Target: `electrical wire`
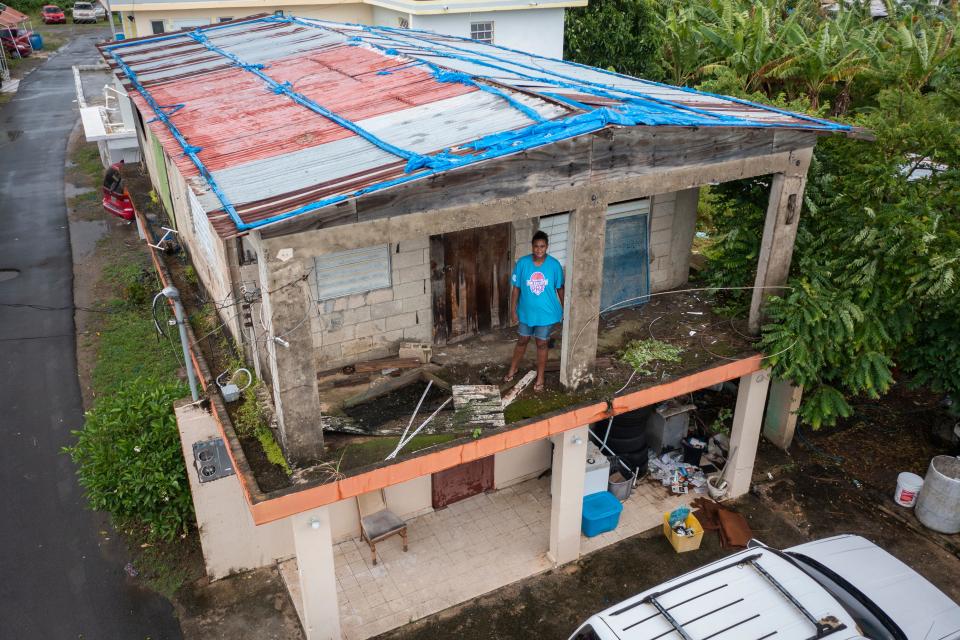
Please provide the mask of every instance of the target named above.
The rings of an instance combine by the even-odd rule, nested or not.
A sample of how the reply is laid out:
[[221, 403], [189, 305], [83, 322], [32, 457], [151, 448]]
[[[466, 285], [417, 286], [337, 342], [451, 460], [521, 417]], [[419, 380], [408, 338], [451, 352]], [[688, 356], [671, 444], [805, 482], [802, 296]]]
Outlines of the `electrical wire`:
[[105, 309], [99, 309], [74, 305], [54, 306], [29, 303], [8, 303], [0, 302], [0, 307], [15, 308], [26, 308], [34, 310], [47, 311], [80, 311], [90, 313], [97, 313], [110, 314], [119, 313], [121, 310]]

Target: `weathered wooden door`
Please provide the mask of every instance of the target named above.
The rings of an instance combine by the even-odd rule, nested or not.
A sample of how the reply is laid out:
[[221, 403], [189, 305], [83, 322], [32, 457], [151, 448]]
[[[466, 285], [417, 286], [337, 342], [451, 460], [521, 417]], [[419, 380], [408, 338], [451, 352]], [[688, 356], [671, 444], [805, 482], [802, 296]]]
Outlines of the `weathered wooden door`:
[[434, 326], [433, 331], [434, 343], [440, 345], [461, 340], [486, 330], [507, 325], [509, 321], [510, 278], [512, 263], [510, 252], [511, 223], [497, 225], [467, 230], [431, 237], [430, 250]]
[[494, 455], [464, 464], [436, 473], [432, 475], [432, 504], [435, 509], [443, 507], [494, 488]]

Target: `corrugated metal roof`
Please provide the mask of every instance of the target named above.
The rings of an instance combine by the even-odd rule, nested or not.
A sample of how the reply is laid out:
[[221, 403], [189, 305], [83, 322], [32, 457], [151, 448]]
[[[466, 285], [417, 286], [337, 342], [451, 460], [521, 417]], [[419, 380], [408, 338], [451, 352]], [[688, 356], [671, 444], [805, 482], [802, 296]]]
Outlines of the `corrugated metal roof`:
[[798, 128], [813, 130], [847, 130], [845, 126], [743, 101], [655, 83], [465, 39], [426, 32], [285, 17], [267, 16], [103, 46], [103, 54], [120, 75], [142, 113], [156, 115], [149, 125], [190, 184], [219, 234], [226, 237], [374, 190], [613, 126], [657, 125]]

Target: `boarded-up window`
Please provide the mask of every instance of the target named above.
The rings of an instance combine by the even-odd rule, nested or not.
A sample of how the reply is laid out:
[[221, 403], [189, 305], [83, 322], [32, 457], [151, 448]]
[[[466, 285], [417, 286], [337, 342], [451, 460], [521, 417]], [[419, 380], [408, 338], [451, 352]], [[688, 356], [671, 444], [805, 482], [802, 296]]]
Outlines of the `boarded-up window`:
[[390, 287], [391, 283], [390, 258], [389, 245], [381, 245], [373, 247], [364, 248], [324, 255], [314, 259], [318, 299], [325, 300], [341, 297], [346, 295]]
[[[567, 266], [566, 262], [567, 252], [567, 236], [569, 224], [569, 213], [564, 213], [555, 215], [545, 216], [540, 218], [539, 229], [545, 232], [548, 236], [548, 254], [552, 256], [558, 260], [565, 269]], [[526, 251], [518, 251], [518, 254], [525, 255]]]

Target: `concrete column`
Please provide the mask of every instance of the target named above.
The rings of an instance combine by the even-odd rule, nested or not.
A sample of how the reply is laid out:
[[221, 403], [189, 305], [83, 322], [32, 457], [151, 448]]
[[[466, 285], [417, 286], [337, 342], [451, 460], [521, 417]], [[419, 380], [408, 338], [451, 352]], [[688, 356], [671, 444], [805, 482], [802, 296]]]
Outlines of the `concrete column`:
[[763, 370], [740, 377], [739, 388], [731, 432], [730, 456], [725, 478], [729, 483], [728, 496], [735, 497], [743, 495], [749, 491], [762, 424], [764, 408], [770, 379], [770, 370]]
[[330, 515], [328, 507], [321, 507], [290, 517], [297, 561], [302, 601], [302, 622], [307, 640], [340, 640], [341, 634]]
[[323, 452], [323, 439], [310, 313], [316, 313], [303, 262], [281, 251], [274, 250], [265, 243], [257, 242], [264, 322], [267, 330], [264, 337], [276, 411], [286, 454], [294, 463], [308, 463], [319, 459]]
[[797, 412], [801, 404], [803, 388], [795, 385], [788, 381], [776, 379], [771, 382], [769, 393], [769, 398], [764, 419], [763, 436], [774, 445], [785, 451], [789, 449], [794, 435], [797, 421]]
[[752, 295], [749, 319], [749, 330], [758, 335], [762, 322], [762, 307], [766, 298], [772, 295], [782, 295], [785, 290], [770, 288], [785, 284], [788, 276], [799, 220], [807, 174], [813, 147], [791, 152], [790, 172], [774, 174], [762, 238], [754, 289]]
[[581, 524], [588, 435], [588, 427], [584, 426], [552, 436], [554, 446], [551, 483], [551, 524], [548, 556], [557, 566], [578, 559], [580, 550]]
[[598, 194], [592, 194], [590, 203], [579, 207], [571, 212], [567, 242], [567, 270], [565, 274], [565, 297], [560, 377], [563, 385], [570, 389], [576, 389], [581, 383], [590, 379], [595, 361], [597, 349], [601, 290], [603, 278], [603, 262], [605, 238], [606, 205]]

